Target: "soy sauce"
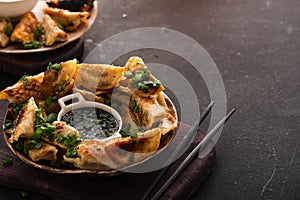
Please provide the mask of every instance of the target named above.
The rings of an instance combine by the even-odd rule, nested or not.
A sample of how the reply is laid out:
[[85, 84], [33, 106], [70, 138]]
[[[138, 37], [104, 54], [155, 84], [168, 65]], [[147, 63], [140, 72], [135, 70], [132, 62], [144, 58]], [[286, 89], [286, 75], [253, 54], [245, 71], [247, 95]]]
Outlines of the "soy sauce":
[[101, 109], [95, 108], [81, 108], [79, 109], [73, 110], [67, 113], [62, 117], [62, 121], [66, 122], [69, 126], [70, 125], [78, 130], [81, 137], [84, 140], [103, 139], [109, 137], [115, 133], [118, 129], [119, 125], [118, 122], [114, 116], [110, 113]]

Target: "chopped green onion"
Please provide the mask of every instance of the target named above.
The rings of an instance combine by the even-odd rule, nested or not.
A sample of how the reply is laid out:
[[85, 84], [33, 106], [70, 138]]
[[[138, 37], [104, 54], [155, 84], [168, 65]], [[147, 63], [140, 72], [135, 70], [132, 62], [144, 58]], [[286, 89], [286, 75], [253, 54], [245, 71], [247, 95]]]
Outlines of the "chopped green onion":
[[84, 125], [84, 128], [87, 130], [91, 130], [93, 126], [93, 124], [88, 123]]
[[65, 154], [66, 157], [70, 158], [74, 158], [78, 155], [77, 154], [76, 148], [75, 148], [71, 147], [73, 148], [68, 148]]
[[31, 139], [36, 140], [38, 140], [42, 137], [43, 131], [41, 128], [37, 128], [34, 134], [31, 138]]
[[5, 30], [4, 33], [7, 37], [10, 37], [13, 31], [13, 27], [10, 25], [8, 25]]
[[66, 140], [67, 137], [64, 135], [63, 134], [59, 135], [59, 137], [55, 140], [59, 143], [61, 143], [65, 140]]
[[6, 165], [12, 164], [12, 160], [13, 162], [12, 158], [7, 158], [9, 159], [3, 160], [3, 166], [8, 166]]
[[131, 71], [125, 71], [124, 73], [125, 77], [129, 78], [133, 78], [133, 75]]
[[59, 28], [63, 30], [65, 30], [66, 26], [66, 25], [58, 23], [55, 24], [59, 27], [57, 28]]
[[13, 125], [13, 121], [10, 119], [6, 119], [5, 122], [4, 126], [4, 130], [10, 129]]
[[21, 191], [20, 193], [22, 198], [26, 198], [31, 194], [29, 192], [25, 191]]
[[28, 101], [27, 100], [25, 101], [23, 102], [25, 103], [19, 104], [15, 102], [11, 103], [11, 105], [10, 105], [12, 108], [12, 112], [14, 115], [18, 115], [19, 111], [26, 105]]
[[22, 45], [23, 49], [36, 49], [41, 47], [42, 45], [40, 42], [36, 41], [32, 41], [28, 43], [24, 43], [23, 41]]
[[22, 152], [24, 147], [23, 143], [22, 142], [18, 142], [16, 145], [16, 150], [20, 152]]
[[5, 17], [5, 21], [8, 23], [12, 22], [11, 21], [8, 17]]
[[148, 86], [153, 86], [154, 82], [153, 84], [153, 81], [145, 81], [142, 83]]
[[[143, 77], [143, 73], [136, 73], [135, 78], [134, 76], [134, 81], [137, 82], [142, 81]], [[142, 72], [142, 71], [141, 70], [141, 72]]]
[[151, 92], [150, 91], [150, 90], [148, 86], [142, 83], [138, 83], [138, 89], [144, 92], [145, 93]]
[[52, 113], [48, 115], [46, 119], [47, 122], [52, 123], [57, 120], [57, 115], [58, 117], [57, 113]]
[[48, 107], [49, 107], [51, 103], [57, 100], [57, 96], [55, 95], [53, 96], [48, 96], [45, 101], [45, 105]]
[[39, 40], [43, 32], [43, 27], [40, 25], [38, 25], [35, 30], [34, 33], [34, 38], [37, 40]]
[[28, 77], [29, 75], [25, 73], [19, 80], [20, 82], [21, 80], [24, 84], [26, 88], [27, 87], [29, 83]]
[[48, 65], [47, 69], [49, 70], [50, 69], [54, 69], [58, 71], [59, 71], [63, 68], [59, 65], [61, 64], [56, 63], [52, 64], [51, 61]]
[[42, 147], [42, 143], [40, 142], [39, 142], [35, 145], [35, 149], [37, 149], [37, 150], [41, 148]]
[[105, 104], [109, 106], [111, 105], [111, 100], [109, 99], [105, 99], [104, 101], [104, 105]]
[[137, 133], [139, 131], [136, 129], [132, 129], [131, 131], [130, 129], [130, 134], [131, 138], [137, 138], [138, 137]]
[[155, 80], [154, 84], [153, 82], [153, 87], [156, 88], [160, 86], [161, 85], [161, 81], [159, 80]]
[[133, 99], [131, 102], [131, 105], [133, 112], [138, 112], [137, 101]]

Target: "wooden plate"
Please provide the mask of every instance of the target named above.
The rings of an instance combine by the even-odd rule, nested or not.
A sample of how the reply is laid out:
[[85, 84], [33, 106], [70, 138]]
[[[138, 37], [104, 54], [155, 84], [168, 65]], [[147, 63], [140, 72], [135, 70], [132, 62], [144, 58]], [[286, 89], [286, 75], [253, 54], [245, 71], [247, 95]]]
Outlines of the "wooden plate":
[[[98, 6], [97, 1], [94, 1], [94, 7], [90, 12], [90, 16], [86, 23], [82, 24], [75, 30], [71, 32], [66, 32], [69, 34], [70, 38], [68, 41], [64, 42], [56, 42], [51, 46], [48, 47], [44, 46], [40, 48], [36, 49], [30, 49], [26, 50], [22, 49], [22, 48], [21, 44], [17, 43], [10, 42], [6, 48], [0, 48], [0, 53], [18, 54], [22, 54], [40, 52], [48, 51], [56, 49], [66, 45], [67, 44], [78, 39], [82, 36], [87, 32], [94, 22], [97, 16], [98, 10]], [[45, 1], [39, 1], [32, 11], [36, 16], [39, 22], [40, 21], [42, 20], [43, 14], [42, 9], [48, 6]]]
[[[31, 160], [26, 156], [19, 152], [15, 149], [15, 145], [8, 142], [9, 135], [7, 134], [3, 131], [4, 137], [4, 139], [11, 151], [25, 163], [33, 167], [40, 169], [45, 170], [52, 173], [61, 174], [78, 174], [85, 175], [94, 174], [102, 176], [113, 176], [121, 174], [125, 171], [129, 171], [135, 167], [146, 162], [150, 162], [152, 158], [154, 158], [162, 152], [168, 145], [174, 137], [176, 133], [176, 130], [174, 130], [169, 132], [166, 137], [162, 139], [161, 144], [159, 148], [155, 153], [141, 161], [133, 163], [125, 167], [119, 169], [105, 170], [89, 170], [74, 168], [76, 169], [65, 169], [57, 168], [43, 164], [42, 162], [35, 162]], [[170, 110], [170, 112], [175, 118], [178, 122], [178, 117], [176, 109], [173, 103], [169, 97], [165, 95], [166, 101], [167, 104]]]

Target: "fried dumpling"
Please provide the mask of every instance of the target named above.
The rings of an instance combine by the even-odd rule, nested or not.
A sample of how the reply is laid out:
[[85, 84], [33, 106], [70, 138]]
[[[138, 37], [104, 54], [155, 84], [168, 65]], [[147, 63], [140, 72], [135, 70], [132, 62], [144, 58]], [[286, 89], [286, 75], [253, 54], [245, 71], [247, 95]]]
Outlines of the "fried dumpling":
[[159, 80], [157, 79], [153, 76], [148, 68], [140, 57], [135, 56], [130, 58], [127, 62], [125, 66], [124, 76], [120, 82], [121, 87], [126, 87], [130, 89], [136, 94], [143, 97], [156, 98], [156, 97], [160, 92], [164, 90], [164, 88]]
[[41, 90], [42, 94], [45, 98], [52, 95], [56, 95], [59, 97], [61, 97], [68, 93], [73, 88], [74, 82], [78, 72], [78, 69], [77, 60], [75, 59], [64, 62], [60, 62], [62, 63], [58, 64], [60, 69], [51, 69], [46, 71], [44, 76], [43, 82], [41, 86]]
[[47, 3], [50, 7], [59, 8], [65, 9], [68, 10], [75, 12], [80, 11], [88, 11], [92, 9], [93, 8], [93, 4], [94, 0], [71, 0], [67, 1], [57, 0], [48, 0]]
[[79, 64], [79, 71], [73, 89], [73, 93], [77, 92], [82, 94], [87, 100], [100, 102], [104, 103], [105, 99], [109, 98], [109, 97], [113, 89], [117, 87], [122, 76], [124, 68], [110, 65], [96, 64], [88, 64], [82, 63], [84, 64]]
[[63, 42], [68, 40], [69, 39], [69, 35], [64, 31], [58, 27], [54, 20], [47, 14], [45, 14], [42, 20], [42, 22], [41, 24], [44, 29], [45, 35], [45, 44], [46, 46], [50, 46], [56, 41], [58, 41]]
[[151, 128], [154, 124], [154, 123], [159, 121], [160, 119], [164, 118], [167, 112], [167, 108], [159, 104], [157, 100], [156, 99], [141, 97], [135, 94], [133, 94], [130, 101], [129, 105], [134, 116], [134, 121], [145, 129], [147, 129]]
[[44, 77], [44, 73], [40, 73], [40, 74], [33, 76], [26, 76], [22, 77], [19, 81], [12, 86], [8, 87], [2, 91], [0, 95], [1, 99], [7, 98], [10, 102], [22, 103], [27, 100], [31, 97], [37, 98], [41, 98], [42, 96], [41, 87]]
[[[64, 160], [67, 162], [72, 163], [77, 167], [82, 169], [86, 169], [99, 170], [99, 169], [104, 170], [108, 170], [112, 168], [107, 166], [112, 166], [113, 163], [108, 159], [104, 151], [102, 151], [104, 146], [105, 146], [105, 142], [98, 140], [90, 140], [88, 141], [84, 141], [80, 144], [77, 147], [77, 157], [75, 158], [71, 158], [64, 156]], [[102, 162], [98, 160], [101, 158]], [[106, 161], [103, 160], [106, 159]]]
[[83, 23], [85, 23], [90, 15], [90, 13], [85, 11], [83, 12], [71, 12], [67, 10], [56, 8], [55, 8], [48, 7], [43, 9], [44, 14], [46, 14], [50, 15], [53, 20], [58, 23], [62, 26], [66, 28], [64, 29], [68, 31], [72, 31], [74, 30]]
[[84, 141], [78, 145], [77, 150], [77, 158], [68, 158], [64, 156], [64, 160], [68, 162], [73, 163], [76, 167], [84, 169], [103, 170], [114, 169], [118, 169], [142, 160], [154, 153], [158, 149], [160, 142], [161, 134], [160, 129], [156, 128], [142, 133], [138, 133], [138, 138], [125, 137], [127, 138], [119, 138], [104, 142], [96, 140], [88, 141]]
[[14, 122], [13, 133], [9, 139], [7, 140], [11, 143], [18, 140], [21, 137], [25, 137], [30, 138], [34, 133], [34, 126], [36, 118], [36, 112], [38, 109], [33, 97], [31, 97], [28, 101], [28, 102], [20, 111], [15, 121]]
[[58, 151], [56, 147], [49, 144], [45, 142], [41, 142], [42, 144], [41, 148], [40, 149], [36, 149], [34, 148], [30, 150], [28, 150], [28, 156], [29, 156], [31, 160], [35, 161], [44, 160], [55, 161], [57, 158], [57, 153]]
[[78, 72], [77, 62], [75, 59], [69, 61], [58, 64], [60, 69], [50, 69], [37, 75], [33, 76], [28, 76], [24, 77], [14, 85], [7, 88], [0, 92], [0, 99], [7, 99], [12, 102], [22, 103], [31, 97], [33, 97], [38, 100], [45, 100], [47, 97], [55, 95], [59, 98], [59, 97], [63, 96], [69, 92], [72, 88], [74, 83], [75, 78]]
[[69, 137], [75, 136], [79, 137], [79, 135], [78, 130], [62, 121], [54, 121], [53, 124], [55, 128], [56, 134], [56, 139], [51, 143], [65, 150], [67, 150], [68, 147], [64, 144], [65, 139]]
[[8, 45], [9, 41], [9, 35], [10, 30], [14, 30], [13, 29], [11, 22], [7, 19], [3, 19], [5, 18], [1, 19], [0, 20], [0, 47], [6, 47]]
[[38, 24], [38, 21], [34, 13], [32, 12], [28, 12], [28, 13], [24, 15], [20, 21], [16, 26], [10, 38], [11, 41], [14, 42], [21, 42], [28, 43], [34, 40], [34, 33]]
[[1, 32], [0, 33], [0, 47], [6, 47], [7, 46], [9, 42], [9, 38], [5, 33]]
[[78, 75], [76, 79], [75, 86], [78, 88], [83, 88], [89, 91], [94, 92], [98, 92], [110, 90], [117, 86], [118, 86], [119, 80], [121, 79], [124, 69], [125, 68], [116, 66], [99, 64], [88, 64], [82, 63], [84, 64], [79, 64], [79, 71]]

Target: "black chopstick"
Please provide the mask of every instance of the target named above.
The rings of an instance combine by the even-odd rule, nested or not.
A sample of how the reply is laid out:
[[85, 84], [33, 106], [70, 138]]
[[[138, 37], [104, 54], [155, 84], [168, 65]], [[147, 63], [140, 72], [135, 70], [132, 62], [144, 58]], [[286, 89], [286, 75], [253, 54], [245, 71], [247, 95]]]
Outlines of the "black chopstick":
[[183, 148], [186, 147], [187, 143], [188, 142], [189, 142], [194, 134], [192, 133], [196, 131], [202, 123], [206, 118], [211, 110], [215, 102], [213, 100], [205, 109], [200, 116], [196, 123], [196, 126], [189, 131], [186, 136], [180, 143], [176, 149], [170, 156], [167, 162], [167, 166], [163, 169], [161, 171], [151, 185], [150, 186], [150, 190], [149, 188], [141, 199], [142, 200], [143, 200], [147, 199], [149, 195], [152, 191], [161, 178], [166, 172], [169, 167], [170, 162], [171, 162], [181, 153], [182, 153]]
[[208, 140], [225, 124], [235, 111], [235, 109], [232, 109], [228, 114], [215, 125], [207, 135], [193, 150], [185, 159], [179, 166], [175, 172], [172, 175], [162, 186], [151, 199], [151, 200], [155, 200], [158, 199], [169, 186], [177, 177], [185, 168], [197, 154], [198, 154], [201, 147], [205, 142], [206, 144]]

